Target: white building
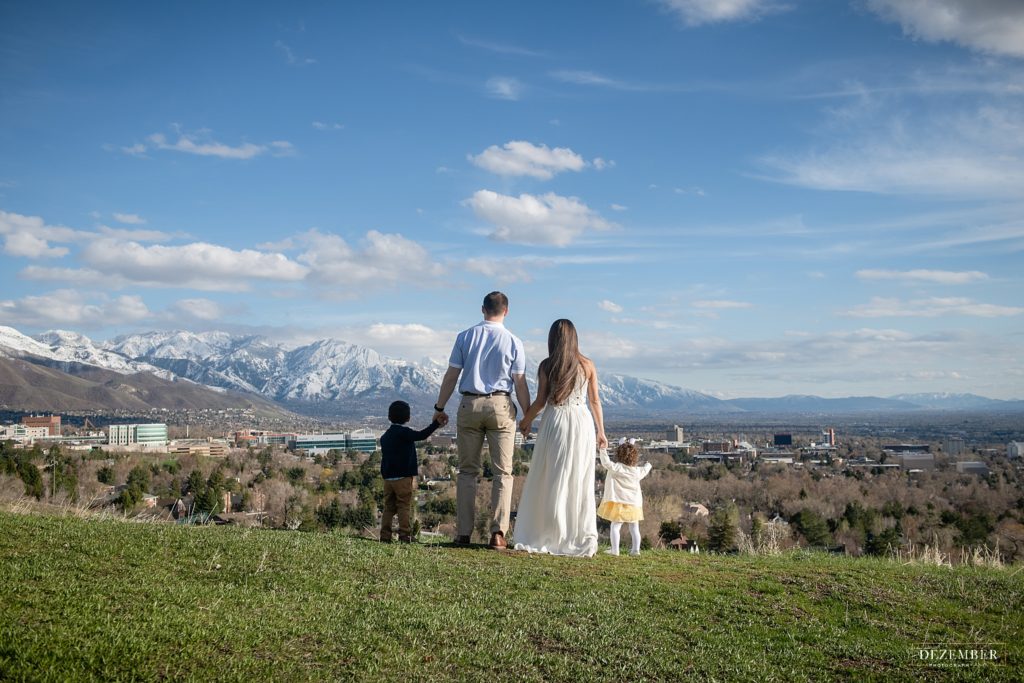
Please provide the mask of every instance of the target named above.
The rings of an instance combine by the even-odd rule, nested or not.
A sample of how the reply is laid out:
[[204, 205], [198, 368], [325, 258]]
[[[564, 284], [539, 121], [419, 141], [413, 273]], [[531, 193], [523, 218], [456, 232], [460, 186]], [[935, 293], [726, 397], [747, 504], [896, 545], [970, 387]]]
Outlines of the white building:
[[1010, 442], [1007, 447], [1007, 458], [1019, 458], [1024, 457], [1024, 442]]
[[33, 427], [20, 424], [11, 424], [13, 425], [0, 426], [0, 440], [12, 440], [18, 443], [29, 445], [33, 445], [36, 439], [45, 439], [49, 437], [51, 431], [46, 427]]
[[108, 444], [114, 446], [132, 446], [164, 448], [168, 445], [168, 431], [166, 423], [150, 423], [148, 424], [132, 424], [110, 425], [108, 433]]

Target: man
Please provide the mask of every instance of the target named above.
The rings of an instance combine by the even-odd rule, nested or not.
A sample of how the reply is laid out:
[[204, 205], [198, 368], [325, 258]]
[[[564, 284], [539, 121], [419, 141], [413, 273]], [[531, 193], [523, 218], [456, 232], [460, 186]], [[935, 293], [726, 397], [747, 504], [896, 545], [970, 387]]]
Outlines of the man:
[[457, 544], [469, 544], [474, 525], [478, 480], [482, 470], [482, 450], [485, 437], [489, 448], [493, 477], [491, 500], [490, 548], [501, 549], [507, 547], [505, 536], [509, 525], [513, 481], [512, 466], [517, 413], [511, 397], [513, 389], [524, 414], [531, 403], [525, 376], [526, 360], [522, 342], [504, 327], [504, 320], [508, 313], [508, 298], [496, 290], [485, 296], [482, 307], [483, 321], [459, 334], [454, 345], [435, 407], [434, 419], [442, 423], [447, 421], [445, 406], [457, 386], [462, 396], [457, 413], [457, 447], [459, 459], [459, 472], [457, 480]]

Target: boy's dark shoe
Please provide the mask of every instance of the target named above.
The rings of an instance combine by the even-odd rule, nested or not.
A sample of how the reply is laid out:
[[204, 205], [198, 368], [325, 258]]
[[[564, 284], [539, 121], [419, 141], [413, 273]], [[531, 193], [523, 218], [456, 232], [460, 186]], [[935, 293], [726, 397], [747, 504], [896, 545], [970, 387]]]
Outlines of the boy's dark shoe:
[[490, 540], [489, 547], [496, 550], [502, 550], [507, 548], [507, 543], [503, 534], [501, 531], [492, 533]]
[[392, 541], [392, 537], [388, 536], [388, 537], [381, 536], [379, 540], [383, 543], [391, 543]]
[[462, 536], [457, 536], [454, 541], [455, 545], [466, 546], [470, 546], [470, 536], [466, 535]]
[[399, 535], [398, 539], [400, 543], [413, 543], [414, 541], [413, 537], [408, 535]]

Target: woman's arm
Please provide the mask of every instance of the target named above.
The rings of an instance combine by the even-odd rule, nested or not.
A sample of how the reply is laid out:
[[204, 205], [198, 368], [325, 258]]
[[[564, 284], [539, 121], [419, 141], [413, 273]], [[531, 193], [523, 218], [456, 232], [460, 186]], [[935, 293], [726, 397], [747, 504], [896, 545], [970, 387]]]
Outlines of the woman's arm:
[[526, 409], [520, 422], [520, 431], [527, 437], [532, 429], [532, 423], [547, 402], [548, 384], [546, 373], [543, 370], [543, 362], [541, 366], [538, 370], [538, 389], [537, 394], [532, 404]]
[[598, 379], [595, 365], [589, 359], [584, 362], [585, 370], [587, 374], [588, 384], [588, 401], [595, 423], [597, 435], [597, 444], [599, 448], [607, 448], [608, 442], [604, 429], [603, 412], [599, 394]]

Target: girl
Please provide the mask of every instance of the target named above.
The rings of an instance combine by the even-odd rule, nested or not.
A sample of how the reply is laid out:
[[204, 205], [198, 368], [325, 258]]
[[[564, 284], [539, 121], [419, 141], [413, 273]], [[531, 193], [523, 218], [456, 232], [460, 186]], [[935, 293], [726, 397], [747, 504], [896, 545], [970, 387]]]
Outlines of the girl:
[[627, 524], [630, 532], [631, 540], [630, 556], [640, 555], [640, 540], [639, 521], [643, 520], [642, 499], [640, 481], [650, 473], [651, 463], [646, 463], [641, 467], [637, 466], [639, 451], [635, 445], [635, 440], [621, 439], [616, 451], [616, 463], [608, 458], [607, 449], [600, 449], [601, 464], [607, 471], [603, 499], [597, 511], [598, 516], [609, 521], [611, 525], [610, 536], [611, 547], [607, 552], [613, 555], [619, 556], [620, 530], [623, 523]]

